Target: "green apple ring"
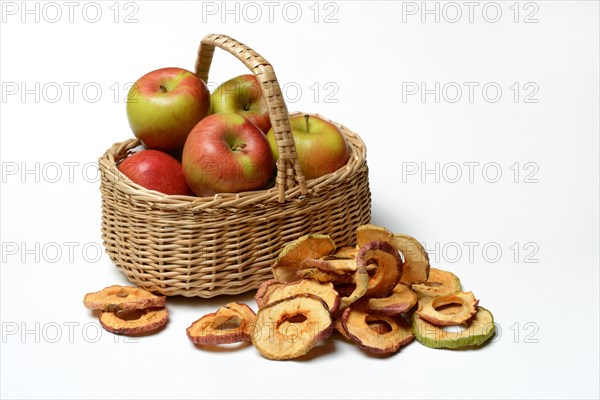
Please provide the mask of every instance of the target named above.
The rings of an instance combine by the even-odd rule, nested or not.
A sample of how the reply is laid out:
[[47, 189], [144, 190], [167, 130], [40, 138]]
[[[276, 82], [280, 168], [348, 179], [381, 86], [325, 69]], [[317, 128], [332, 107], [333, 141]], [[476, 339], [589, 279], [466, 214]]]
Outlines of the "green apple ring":
[[464, 326], [464, 330], [460, 332], [450, 332], [423, 319], [417, 313], [413, 314], [412, 321], [412, 330], [417, 340], [424, 345], [431, 348], [443, 348], [456, 349], [468, 347], [476, 347], [480, 346], [493, 336], [495, 329], [493, 316], [490, 311], [482, 307], [478, 307], [477, 312], [473, 318]]

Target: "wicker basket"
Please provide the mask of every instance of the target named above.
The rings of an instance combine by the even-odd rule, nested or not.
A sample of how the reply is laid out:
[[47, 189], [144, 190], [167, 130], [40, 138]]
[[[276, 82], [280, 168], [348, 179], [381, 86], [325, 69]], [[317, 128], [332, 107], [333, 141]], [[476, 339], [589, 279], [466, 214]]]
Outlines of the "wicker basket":
[[351, 155], [347, 165], [335, 172], [306, 182], [297, 159], [294, 142], [289, 125], [289, 115], [272, 67], [265, 59], [248, 47], [225, 35], [208, 35], [201, 42], [196, 63], [196, 74], [206, 82], [215, 47], [223, 49], [237, 57], [255, 74], [265, 95], [280, 154], [275, 185], [269, 190], [231, 194], [219, 194], [212, 197], [168, 196], [139, 186], [120, 173], [116, 167], [140, 142], [134, 139], [114, 144], [100, 159], [102, 206], [102, 236], [105, 248], [112, 260], [130, 281], [150, 290], [167, 295], [210, 297], [222, 294], [238, 294], [257, 288], [261, 282], [271, 277], [270, 267], [285, 243], [308, 233], [325, 233], [330, 235], [339, 246], [353, 243], [355, 227], [370, 221], [371, 203], [365, 145], [357, 134], [338, 124], [350, 144]]

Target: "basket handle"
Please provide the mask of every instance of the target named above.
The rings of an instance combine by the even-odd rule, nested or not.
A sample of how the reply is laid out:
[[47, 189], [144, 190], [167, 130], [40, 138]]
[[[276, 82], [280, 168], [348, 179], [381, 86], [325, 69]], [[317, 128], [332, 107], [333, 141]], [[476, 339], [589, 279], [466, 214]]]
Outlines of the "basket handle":
[[279, 155], [276, 165], [277, 170], [276, 181], [279, 202], [285, 202], [285, 191], [298, 185], [302, 196], [307, 193], [305, 178], [298, 161], [294, 139], [290, 127], [288, 110], [285, 103], [274, 71], [270, 63], [252, 49], [232, 38], [221, 34], [209, 34], [203, 38], [199, 47], [195, 67], [196, 75], [204, 81], [208, 83], [208, 76], [215, 48], [219, 47], [233, 55], [252, 71], [260, 85], [267, 104], [270, 120], [273, 128]]

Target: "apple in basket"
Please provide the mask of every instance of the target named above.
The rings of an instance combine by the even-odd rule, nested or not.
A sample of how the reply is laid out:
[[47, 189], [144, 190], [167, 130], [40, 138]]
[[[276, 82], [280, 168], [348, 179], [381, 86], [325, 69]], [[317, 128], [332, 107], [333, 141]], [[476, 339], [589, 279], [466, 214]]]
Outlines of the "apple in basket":
[[150, 190], [154, 190], [169, 195], [193, 195], [185, 180], [181, 164], [172, 156], [161, 151], [148, 149], [136, 153], [128, 157], [118, 165], [118, 170], [134, 182], [143, 187]]
[[215, 89], [211, 96], [211, 113], [234, 112], [238, 113], [245, 117], [253, 123], [265, 134], [270, 129], [271, 125], [266, 101], [259, 83], [254, 75], [248, 74], [236, 77], [225, 82]]
[[233, 193], [263, 189], [270, 183], [274, 174], [274, 159], [265, 136], [258, 127], [238, 113], [220, 113], [208, 116], [199, 122], [191, 131], [185, 144], [182, 155], [183, 170], [187, 183], [196, 195], [203, 197], [209, 196], [219, 193]]
[[[313, 179], [336, 171], [347, 164], [350, 154], [349, 146], [344, 135], [336, 125], [316, 115], [298, 114], [290, 118], [290, 125], [294, 139], [299, 163], [306, 179]], [[276, 161], [279, 157], [273, 129], [270, 129], [266, 136]]]
[[190, 71], [179, 68], [163, 68], [148, 73], [137, 80], [128, 93], [126, 109], [130, 126], [135, 136], [148, 148], [169, 151], [181, 150], [189, 133], [196, 123], [206, 116], [210, 110], [210, 94], [204, 82]]

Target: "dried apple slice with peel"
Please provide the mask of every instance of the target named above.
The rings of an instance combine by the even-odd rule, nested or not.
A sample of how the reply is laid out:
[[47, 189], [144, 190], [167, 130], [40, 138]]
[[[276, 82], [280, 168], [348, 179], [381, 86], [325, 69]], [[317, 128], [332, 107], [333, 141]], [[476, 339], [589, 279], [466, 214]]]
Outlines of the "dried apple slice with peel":
[[319, 297], [309, 294], [300, 294], [276, 301], [268, 304], [259, 309], [255, 326], [252, 332], [252, 343], [264, 357], [274, 360], [286, 360], [296, 358], [306, 354], [321, 341], [331, 335], [334, 325], [327, 304]]
[[134, 310], [150, 308], [157, 308], [164, 307], [166, 303], [166, 296], [158, 296], [144, 289], [138, 287], [128, 286], [113, 285], [103, 289], [99, 292], [87, 293], [84, 297], [84, 306], [89, 309], [114, 312], [122, 310]]
[[[317, 268], [318, 269], [325, 272], [332, 272], [341, 275], [353, 274], [358, 269], [356, 256], [352, 258], [338, 258], [336, 255], [322, 257], [319, 259], [307, 259], [302, 261], [301, 265], [301, 269]], [[366, 266], [367, 271], [374, 271], [377, 266], [370, 264]]]
[[270, 295], [270, 294], [284, 286], [285, 286], [286, 282], [282, 282], [275, 279], [271, 279], [261, 283], [257, 290], [255, 296], [255, 300], [259, 308], [266, 304], [266, 300]]
[[426, 251], [419, 241], [409, 235], [401, 234], [394, 234], [383, 227], [371, 224], [367, 224], [358, 227], [356, 231], [358, 247], [361, 247], [369, 241], [385, 241], [389, 243], [402, 253], [404, 260], [403, 273], [401, 282], [409, 284], [426, 282], [430, 269], [429, 257]]
[[353, 278], [353, 274], [341, 274], [334, 272], [322, 270], [318, 268], [310, 267], [312, 268], [302, 268], [296, 271], [297, 279], [305, 279], [312, 280], [323, 283], [330, 283], [339, 284], [352, 283]]
[[341, 319], [341, 323], [346, 336], [355, 342], [362, 349], [375, 353], [395, 353], [403, 346], [411, 342], [415, 338], [408, 323], [401, 317], [397, 318], [369, 313], [367, 310], [367, 302], [361, 300], [345, 310]]
[[108, 311], [102, 311], [99, 318], [101, 326], [106, 330], [115, 334], [132, 335], [140, 334], [150, 332], [162, 327], [167, 323], [168, 317], [168, 312], [166, 308], [147, 308], [142, 310], [122, 310], [114, 312]]
[[317, 268], [323, 271], [331, 272], [336, 273], [341, 275], [354, 273], [357, 269], [356, 258], [338, 258], [328, 256], [318, 259], [307, 259], [303, 260], [301, 264], [301, 268]]
[[250, 336], [256, 319], [256, 315], [250, 307], [242, 303], [231, 303], [219, 308], [216, 312], [207, 314], [195, 321], [187, 328], [186, 333], [192, 343], [208, 346], [214, 346], [222, 344], [227, 344], [250, 341]]
[[336, 251], [333, 255], [327, 256], [332, 258], [347, 259], [355, 259], [357, 254], [358, 254], [358, 246], [344, 246], [340, 248], [336, 250]]
[[338, 318], [334, 320], [334, 329], [344, 337], [349, 340], [352, 340], [346, 333], [343, 327], [342, 322], [340, 318]]
[[336, 247], [332, 239], [328, 235], [314, 234], [308, 234], [286, 244], [280, 253], [272, 268], [272, 272], [275, 279], [284, 282], [291, 282], [299, 279], [296, 273], [300, 267], [302, 261], [309, 258], [316, 259], [330, 254], [335, 251]]
[[424, 345], [431, 348], [442, 348], [457, 349], [467, 347], [472, 347], [481, 346], [492, 337], [495, 331], [495, 326], [492, 313], [483, 307], [478, 307], [475, 315], [468, 323], [463, 325], [464, 330], [457, 332], [451, 332], [444, 329], [423, 319], [416, 313], [412, 315], [412, 330], [417, 340]]
[[[375, 316], [376, 317], [367, 318], [366, 320], [367, 324], [375, 333], [380, 334], [384, 334], [391, 331], [392, 329], [389, 324], [383, 321], [379, 320], [379, 318]], [[347, 339], [353, 341], [344, 330], [343, 325], [341, 319], [336, 319], [334, 322], [334, 326], [335, 330]]]
[[401, 252], [404, 258], [404, 267], [401, 282], [407, 284], [412, 284], [425, 282], [428, 278], [430, 271], [430, 265], [428, 253], [419, 241], [409, 235], [399, 234], [394, 234], [392, 238], [392, 245]]
[[[341, 297], [346, 297], [350, 295], [354, 291], [356, 287], [356, 283], [345, 283], [343, 284], [334, 284], [334, 287]], [[368, 283], [368, 276], [367, 278], [367, 285]]]
[[256, 314], [252, 308], [244, 303], [236, 302], [232, 302], [225, 305], [224, 307], [234, 311], [238, 312], [243, 319], [244, 323], [244, 328], [249, 337], [250, 333], [251, 335], [251, 330], [256, 318]]
[[393, 233], [383, 227], [372, 224], [360, 225], [356, 230], [357, 247], [361, 248], [362, 247], [369, 242], [374, 241], [383, 241], [390, 242], [393, 235]]
[[424, 297], [433, 297], [449, 295], [461, 291], [461, 286], [459, 278], [451, 272], [442, 270], [432, 267], [427, 281], [420, 284], [414, 284], [411, 286], [413, 290], [419, 298]]
[[[466, 322], [476, 314], [479, 301], [475, 297], [472, 292], [459, 292], [450, 295], [435, 297], [426, 297], [419, 300], [419, 306], [416, 312], [422, 319], [439, 326], [450, 326], [462, 324]], [[454, 313], [442, 313], [437, 309], [450, 305], [459, 305], [459, 308], [453, 307]]]
[[370, 263], [375, 263], [377, 267], [373, 275], [370, 277], [367, 291], [363, 296], [370, 297], [385, 297], [389, 295], [401, 279], [403, 264], [398, 251], [386, 241], [373, 241], [367, 243], [361, 247], [357, 256], [357, 264], [359, 268], [366, 268]]
[[408, 285], [400, 283], [399, 282], [393, 290], [390, 296], [383, 298], [370, 298], [368, 301], [368, 309], [369, 311], [380, 315], [393, 316], [399, 315], [408, 311], [416, 305], [418, 300], [417, 296]]
[[332, 283], [321, 283], [311, 280], [303, 279], [295, 282], [274, 284], [269, 286], [273, 290], [268, 290], [266, 294], [260, 298], [260, 305], [258, 299], [257, 302], [259, 308], [272, 302], [291, 297], [298, 294], [308, 293], [320, 297], [327, 305], [330, 312], [333, 313], [337, 311], [340, 303], [340, 298]]
[[354, 287], [353, 291], [348, 295], [341, 298], [339, 310], [343, 310], [353, 303], [357, 301], [367, 293], [369, 286], [370, 278], [368, 273], [364, 265], [360, 265], [354, 275], [353, 279]]

